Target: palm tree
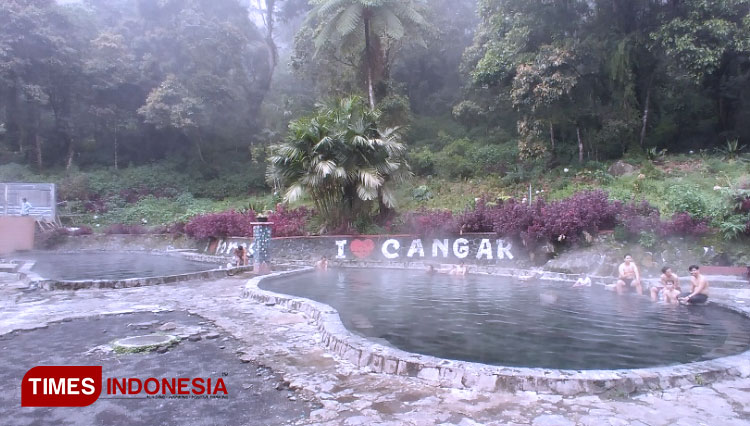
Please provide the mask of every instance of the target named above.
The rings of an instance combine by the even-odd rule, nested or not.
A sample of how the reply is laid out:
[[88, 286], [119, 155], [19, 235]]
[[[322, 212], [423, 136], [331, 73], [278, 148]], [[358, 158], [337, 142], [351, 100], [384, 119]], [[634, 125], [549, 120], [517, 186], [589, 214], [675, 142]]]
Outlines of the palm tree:
[[424, 44], [421, 35], [429, 26], [422, 14], [425, 6], [425, 0], [311, 0], [314, 7], [308, 16], [306, 26], [313, 22], [317, 24], [315, 42], [316, 54], [325, 46], [337, 46], [338, 51], [351, 52], [363, 48], [364, 67], [370, 108], [375, 109], [374, 81], [382, 78], [385, 73], [392, 55], [392, 49], [397, 46], [405, 36], [409, 35], [419, 43]]
[[355, 218], [369, 219], [376, 199], [385, 208], [395, 208], [394, 185], [411, 175], [404, 157], [405, 145], [401, 143], [397, 129], [391, 128], [382, 131], [377, 128], [380, 112], [367, 107], [366, 102], [359, 96], [352, 96], [320, 105], [314, 115], [296, 120], [290, 123], [287, 141], [270, 158], [267, 176], [270, 183], [287, 188], [284, 197], [286, 201], [295, 201], [307, 195], [311, 197], [317, 209], [328, 225], [351, 224]]

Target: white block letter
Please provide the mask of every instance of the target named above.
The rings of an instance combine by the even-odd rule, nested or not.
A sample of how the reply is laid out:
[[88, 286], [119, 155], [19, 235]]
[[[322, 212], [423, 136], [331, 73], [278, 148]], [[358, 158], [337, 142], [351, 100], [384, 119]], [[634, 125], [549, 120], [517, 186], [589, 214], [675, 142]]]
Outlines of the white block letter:
[[463, 238], [459, 238], [454, 241], [453, 246], [453, 253], [457, 258], [462, 259], [467, 257], [469, 252], [468, 243], [469, 241]]
[[344, 249], [347, 243], [347, 240], [337, 240], [335, 243], [338, 248], [336, 259], [343, 259], [346, 257], [344, 251]]
[[[399, 257], [398, 251], [400, 247], [399, 241], [395, 239], [389, 239], [384, 242], [381, 249], [383, 256], [389, 259], [394, 259]], [[388, 251], [389, 246], [394, 246], [394, 252], [392, 253]]]
[[415, 253], [419, 253], [419, 257], [424, 257], [424, 251], [421, 239], [416, 239], [412, 241], [412, 242], [407, 254], [407, 257], [411, 258]]
[[492, 248], [489, 239], [482, 239], [476, 257], [477, 259], [481, 259], [482, 256], [486, 256], [487, 260], [492, 260], [493, 258]]
[[442, 253], [442, 257], [445, 258], [448, 256], [449, 240], [447, 239], [442, 240], [434, 239], [432, 247], [432, 257], [438, 257], [438, 249], [440, 249]]
[[512, 244], [509, 242], [506, 247], [502, 244], [504, 244], [504, 240], [497, 240], [497, 258], [499, 259], [503, 259], [506, 257], [511, 260], [515, 257], [511, 253]]

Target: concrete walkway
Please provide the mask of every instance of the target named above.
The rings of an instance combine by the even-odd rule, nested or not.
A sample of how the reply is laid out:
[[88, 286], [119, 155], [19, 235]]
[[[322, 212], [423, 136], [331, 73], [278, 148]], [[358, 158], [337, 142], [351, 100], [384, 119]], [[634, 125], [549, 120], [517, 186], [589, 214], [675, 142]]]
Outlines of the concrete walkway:
[[[531, 392], [495, 393], [437, 388], [416, 379], [360, 371], [344, 361], [336, 359], [322, 347], [317, 329], [303, 315], [275, 306], [268, 306], [240, 297], [245, 279], [235, 277], [207, 282], [191, 282], [117, 290], [27, 291], [7, 275], [0, 277], [0, 335], [16, 330], [39, 328], [58, 320], [118, 313], [163, 310], [188, 311], [202, 316], [239, 340], [243, 354], [239, 357], [270, 367], [305, 398], [319, 402], [319, 408], [311, 412], [310, 417], [299, 424], [352, 425], [425, 425], [440, 424], [473, 425], [479, 424], [496, 425], [750, 425], [750, 378], [741, 378], [712, 384], [605, 400], [597, 396], [562, 397]], [[736, 292], [722, 297], [742, 298], [750, 304], [749, 292]]]

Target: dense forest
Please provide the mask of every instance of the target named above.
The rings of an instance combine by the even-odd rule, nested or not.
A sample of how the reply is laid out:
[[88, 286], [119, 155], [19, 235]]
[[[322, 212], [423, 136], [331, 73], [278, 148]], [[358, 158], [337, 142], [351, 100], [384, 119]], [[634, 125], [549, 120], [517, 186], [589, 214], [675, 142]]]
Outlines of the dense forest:
[[[204, 212], [237, 207], [236, 202], [207, 207], [191, 197], [219, 200], [258, 195], [267, 209], [283, 198], [306, 201], [328, 217], [370, 216], [388, 224], [398, 197], [410, 207], [465, 208], [465, 202], [430, 204], [433, 195], [508, 198], [532, 183], [561, 199], [585, 187], [608, 186], [607, 162], [624, 158], [633, 164], [679, 154], [740, 160], [750, 134], [750, 0], [64, 0], [7, 0], [0, 2], [0, 180], [51, 180], [61, 184], [61, 197], [77, 204], [78, 212], [101, 214], [150, 198], [150, 207], [108, 220], [129, 222], [165, 211], [164, 198], [186, 208], [155, 220], [167, 222]], [[688, 194], [677, 176], [675, 190], [657, 188], [642, 197], [668, 213], [685, 211], [723, 223], [731, 216], [736, 234], [745, 231], [746, 216], [733, 210], [710, 214], [667, 200], [668, 193]], [[609, 196], [625, 201], [649, 186], [647, 181], [615, 182]], [[721, 171], [726, 186], [744, 191], [742, 173], [706, 166], [706, 175]], [[655, 178], [676, 169], [657, 170], [649, 163], [640, 176]], [[570, 169], [581, 179], [557, 179]], [[262, 210], [243, 201], [247, 210]]]
[[545, 157], [561, 163], [618, 158], [630, 150], [667, 149], [670, 153], [710, 148], [748, 139], [750, 54], [750, 1], [734, 0], [563, 0], [541, 1], [511, 0], [446, 1], [268, 0], [263, 2], [230, 0], [89, 0], [59, 4], [52, 0], [9, 0], [0, 4], [0, 159], [32, 165], [36, 168], [109, 166], [117, 168], [169, 158], [216, 167], [227, 158], [253, 160], [254, 148], [276, 144], [284, 135], [287, 121], [310, 110], [316, 101], [357, 93], [383, 111], [385, 124], [405, 126], [415, 173], [430, 173], [441, 163], [440, 152], [458, 159], [449, 172], [464, 176], [474, 171], [472, 156], [483, 158], [484, 167], [503, 173], [504, 164]]

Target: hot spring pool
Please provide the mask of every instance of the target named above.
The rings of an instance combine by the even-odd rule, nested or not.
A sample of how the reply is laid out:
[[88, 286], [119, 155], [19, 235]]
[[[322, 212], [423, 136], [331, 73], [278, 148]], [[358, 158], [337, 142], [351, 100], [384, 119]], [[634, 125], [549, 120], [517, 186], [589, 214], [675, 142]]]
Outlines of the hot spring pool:
[[460, 277], [409, 270], [345, 269], [303, 274], [262, 281], [261, 289], [310, 299], [330, 305], [338, 310], [344, 325], [352, 332], [406, 351], [442, 358], [513, 367], [535, 367], [578, 370], [625, 369], [675, 365], [738, 354], [750, 348], [750, 318], [719, 306], [670, 306], [653, 303], [647, 298], [631, 294], [620, 297], [600, 287], [571, 289], [569, 284], [557, 282], [517, 282], [509, 278], [471, 275]]
[[210, 270], [219, 267], [214, 264], [192, 261], [177, 255], [173, 255], [131, 252], [111, 252], [91, 251], [89, 252], [61, 253], [51, 252], [30, 252], [12, 256], [16, 259], [31, 260], [35, 262], [32, 271], [46, 279], [57, 280], [113, 280], [169, 276]]

